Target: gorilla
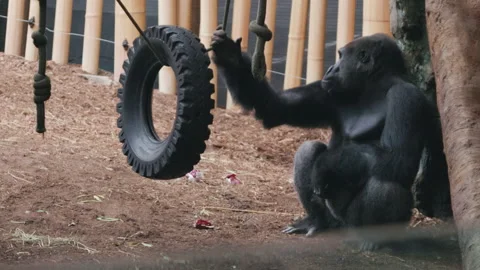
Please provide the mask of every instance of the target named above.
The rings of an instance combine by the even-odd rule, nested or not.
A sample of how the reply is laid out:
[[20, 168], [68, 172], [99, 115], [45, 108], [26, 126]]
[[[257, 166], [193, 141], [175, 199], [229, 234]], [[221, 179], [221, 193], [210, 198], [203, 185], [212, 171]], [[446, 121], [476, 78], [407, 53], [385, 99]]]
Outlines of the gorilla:
[[[442, 167], [429, 169], [425, 174], [429, 176], [430, 182], [424, 185], [428, 200], [424, 205], [433, 204], [435, 186], [447, 186], [448, 195], [448, 178], [435, 179], [435, 171], [442, 172], [446, 171], [436, 109], [416, 86], [408, 81], [406, 65], [401, 51], [393, 39], [382, 33], [357, 38], [338, 50], [339, 60], [329, 68], [321, 80], [283, 91], [274, 90], [266, 80], [256, 80], [251, 73], [251, 58], [240, 49], [241, 37], [235, 41], [228, 37], [220, 26], [214, 33], [212, 40], [213, 59], [234, 100], [246, 110], [254, 110], [255, 116], [268, 129], [283, 125], [307, 128], [329, 128], [333, 131], [328, 145], [318, 141], [303, 142], [294, 156], [294, 185], [306, 214], [304, 218], [288, 226], [283, 233], [304, 233], [308, 236], [328, 229], [345, 227], [349, 228], [394, 223], [407, 223], [411, 217], [414, 200], [411, 190], [419, 170], [422, 157], [425, 152], [434, 153], [429, 162]], [[449, 196], [443, 194], [443, 207], [447, 213], [451, 210]], [[374, 247], [366, 240], [366, 249]]]

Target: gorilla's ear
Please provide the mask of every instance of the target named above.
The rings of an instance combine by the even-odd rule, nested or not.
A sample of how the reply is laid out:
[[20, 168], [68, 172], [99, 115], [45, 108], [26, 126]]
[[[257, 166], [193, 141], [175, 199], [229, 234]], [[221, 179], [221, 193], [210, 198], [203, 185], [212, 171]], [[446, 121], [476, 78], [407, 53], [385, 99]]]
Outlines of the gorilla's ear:
[[373, 59], [376, 59], [381, 53], [384, 47], [384, 41], [380, 39], [381, 40], [378, 40], [374, 41], [374, 43], [372, 47], [372, 54]]

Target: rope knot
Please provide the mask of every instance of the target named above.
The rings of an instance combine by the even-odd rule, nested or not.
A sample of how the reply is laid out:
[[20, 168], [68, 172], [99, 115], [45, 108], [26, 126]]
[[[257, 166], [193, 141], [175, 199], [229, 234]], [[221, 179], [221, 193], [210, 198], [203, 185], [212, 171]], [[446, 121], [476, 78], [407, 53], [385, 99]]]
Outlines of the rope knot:
[[34, 31], [31, 36], [34, 44], [37, 48], [46, 46], [47, 42], [47, 37], [45, 35], [38, 31]]
[[253, 22], [252, 20], [249, 26], [249, 30], [257, 35], [257, 36], [265, 41], [269, 41], [272, 39], [273, 35], [272, 31], [266, 26], [268, 25], [259, 25], [255, 19]]
[[49, 77], [38, 73], [34, 75], [34, 85], [33, 83], [34, 91], [34, 102], [37, 104], [43, 103], [49, 99], [51, 95], [51, 83]]

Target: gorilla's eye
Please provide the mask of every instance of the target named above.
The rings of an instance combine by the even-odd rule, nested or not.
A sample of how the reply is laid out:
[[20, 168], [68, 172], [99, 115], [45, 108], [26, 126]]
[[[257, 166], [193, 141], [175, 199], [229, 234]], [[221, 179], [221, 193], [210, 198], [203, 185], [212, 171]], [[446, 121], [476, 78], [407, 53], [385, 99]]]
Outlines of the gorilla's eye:
[[362, 63], [366, 63], [370, 60], [369, 59], [368, 55], [365, 50], [363, 50], [359, 52], [358, 57], [359, 61], [361, 61]]

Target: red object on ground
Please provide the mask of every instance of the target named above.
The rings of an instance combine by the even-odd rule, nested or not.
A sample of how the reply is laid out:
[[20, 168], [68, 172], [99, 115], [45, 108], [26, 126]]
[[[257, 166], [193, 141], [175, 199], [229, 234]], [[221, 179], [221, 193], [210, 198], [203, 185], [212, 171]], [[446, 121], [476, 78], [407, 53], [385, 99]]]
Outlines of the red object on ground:
[[194, 226], [195, 228], [200, 229], [213, 229], [214, 227], [209, 221], [201, 219], [199, 219], [195, 222]]
[[236, 174], [231, 174], [226, 177], [227, 182], [229, 182], [231, 184], [241, 184], [241, 182], [236, 176]]

